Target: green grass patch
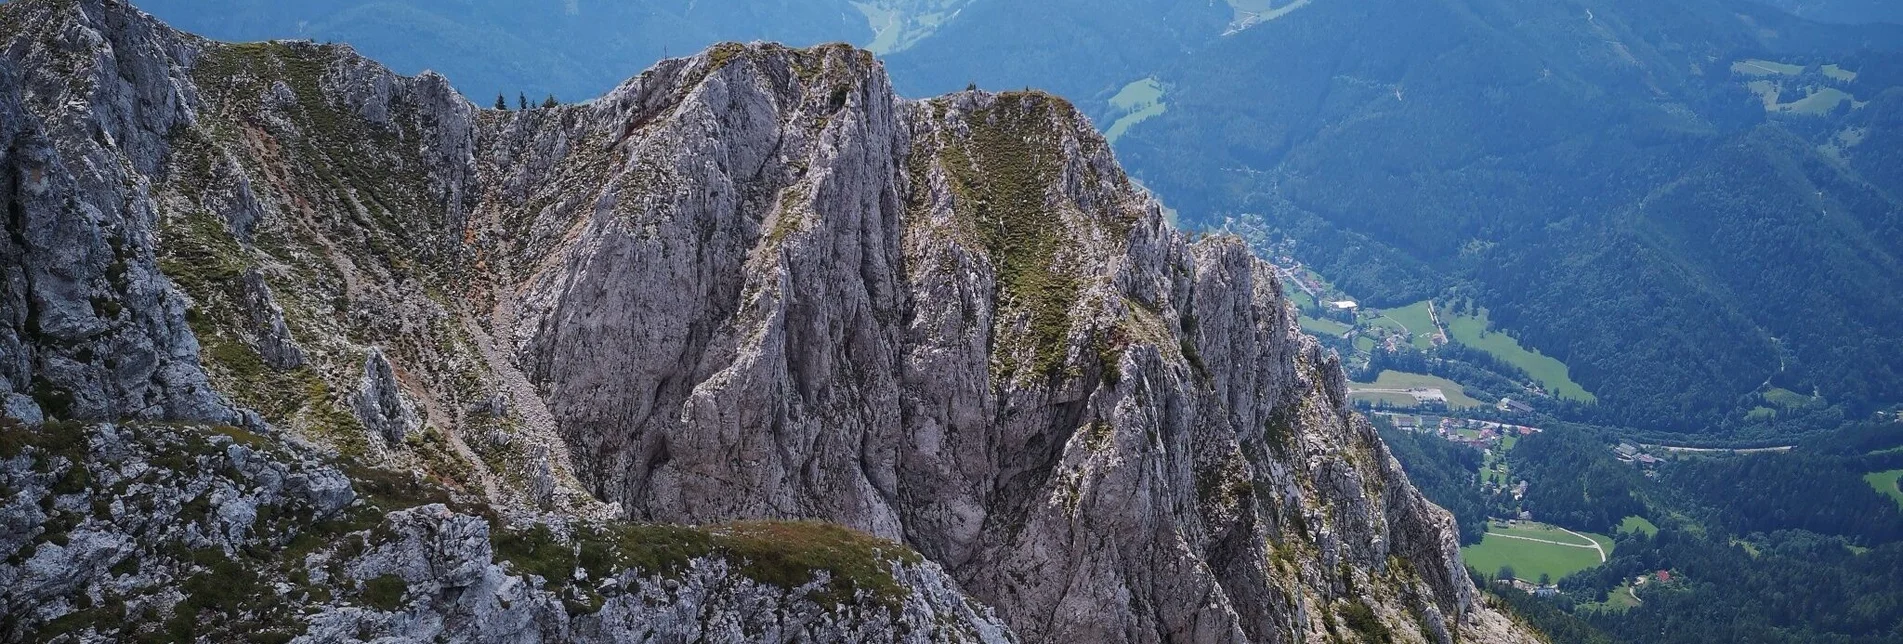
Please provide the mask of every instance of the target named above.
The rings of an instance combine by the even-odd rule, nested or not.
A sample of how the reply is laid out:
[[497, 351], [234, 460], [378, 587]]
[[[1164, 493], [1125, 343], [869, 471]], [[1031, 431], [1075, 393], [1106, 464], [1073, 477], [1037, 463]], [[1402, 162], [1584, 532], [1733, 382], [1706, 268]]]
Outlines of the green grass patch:
[[[1489, 525], [1489, 532], [1479, 544], [1462, 548], [1462, 554], [1467, 564], [1491, 575], [1504, 566], [1511, 566], [1519, 579], [1536, 580], [1543, 573], [1555, 581], [1575, 572], [1600, 565], [1601, 561], [1597, 552], [1589, 547], [1575, 547], [1587, 543], [1581, 538], [1555, 528], [1541, 524], [1522, 522], [1510, 527], [1498, 522]], [[1613, 541], [1608, 536], [1582, 533], [1610, 554]], [[1531, 541], [1526, 538], [1555, 542]]]
[[1165, 91], [1161, 84], [1154, 78], [1150, 77], [1133, 82], [1125, 86], [1114, 96], [1109, 101], [1112, 108], [1122, 112], [1131, 112], [1156, 104], [1161, 101]]
[[1113, 113], [1118, 116], [1104, 132], [1105, 139], [1113, 144], [1132, 127], [1144, 121], [1167, 112], [1168, 106], [1161, 100], [1165, 92], [1163, 87], [1155, 78], [1146, 78], [1128, 84], [1109, 100]]
[[1411, 342], [1417, 348], [1428, 349], [1433, 347], [1432, 337], [1437, 331], [1430, 314], [1428, 301], [1422, 301], [1399, 308], [1382, 311], [1384, 317], [1396, 323], [1413, 335]]
[[1055, 114], [1070, 107], [1060, 99], [1037, 92], [1013, 92], [999, 95], [994, 106], [970, 114], [969, 138], [944, 142], [939, 159], [950, 177], [960, 219], [982, 245], [996, 268], [1004, 315], [997, 316], [1001, 336], [1012, 334], [1016, 315], [1028, 316], [1027, 341], [1033, 346], [1033, 370], [1056, 376], [1064, 365], [1067, 336], [1071, 328], [1070, 309], [1078, 299], [1079, 279], [1054, 268], [1057, 254], [1070, 243], [1071, 235], [1058, 212], [1050, 207], [1048, 189], [1063, 164], [1062, 152], [1056, 147], [1061, 136], [1052, 126]]
[[1369, 392], [1356, 392], [1350, 394], [1350, 400], [1358, 402], [1366, 402], [1376, 407], [1380, 407], [1384, 405], [1389, 408], [1398, 409], [1414, 409], [1418, 404], [1416, 399], [1409, 395], [1404, 394]]
[[[677, 574], [696, 557], [716, 556], [725, 558], [748, 578], [790, 590], [815, 581], [822, 571], [832, 580], [809, 597], [823, 606], [852, 603], [856, 593], [862, 589], [887, 606], [896, 607], [911, 593], [891, 576], [893, 562], [919, 563], [922, 557], [898, 545], [825, 522], [756, 521], [704, 527], [649, 525], [621, 525], [578, 531], [574, 546], [562, 541], [540, 523], [527, 529], [496, 529], [491, 536], [497, 555], [521, 572], [538, 575], [558, 586], [568, 585], [576, 568], [584, 569], [594, 581], [624, 569], [637, 569], [649, 574]], [[577, 587], [578, 594], [586, 595], [586, 587]]]
[[1596, 403], [1596, 397], [1570, 378], [1569, 368], [1561, 361], [1524, 347], [1514, 338], [1504, 333], [1489, 330], [1490, 323], [1485, 309], [1480, 309], [1477, 315], [1443, 315], [1443, 320], [1453, 340], [1480, 350], [1526, 372], [1551, 394], [1560, 397]]
[[1467, 564], [1491, 575], [1503, 567], [1512, 567], [1520, 579], [1537, 580], [1540, 574], [1548, 574], [1554, 581], [1576, 572], [1597, 566], [1601, 563], [1596, 553], [1589, 549], [1555, 545], [1487, 534], [1479, 544], [1462, 548], [1462, 556]]
[[1858, 77], [1858, 73], [1847, 70], [1836, 64], [1826, 64], [1821, 67], [1821, 72], [1826, 76], [1835, 80], [1846, 82], [1853, 82]]
[[1787, 103], [1780, 103], [1774, 107], [1779, 111], [1810, 115], [1823, 115], [1838, 107], [1839, 103], [1854, 102], [1854, 96], [1840, 89], [1829, 87], [1811, 88], [1803, 98]]
[[1284, 282], [1284, 290], [1290, 299], [1295, 303], [1298, 308], [1311, 308], [1319, 305], [1316, 300], [1298, 287], [1289, 282]]
[[1624, 518], [1616, 531], [1620, 533], [1635, 533], [1653, 536], [1658, 532], [1657, 526], [1644, 517], [1633, 515]]
[[[1468, 396], [1461, 385], [1453, 381], [1435, 376], [1387, 370], [1381, 373], [1373, 383], [1351, 383], [1350, 389], [1390, 389], [1439, 388], [1446, 397], [1450, 408], [1468, 408], [1480, 406], [1480, 402]], [[1355, 392], [1354, 397], [1386, 395], [1373, 392]], [[1410, 396], [1405, 396], [1408, 406], [1414, 406], [1414, 399]]]
[[1388, 317], [1383, 316], [1381, 317], [1376, 317], [1366, 320], [1365, 323], [1368, 327], [1386, 329], [1396, 333], [1406, 333], [1410, 331], [1402, 324], [1398, 321]]
[[1497, 522], [1490, 525], [1489, 531], [1508, 535], [1547, 540], [1567, 544], [1589, 546], [1595, 543], [1609, 550], [1612, 543], [1611, 537], [1589, 533], [1580, 533], [1584, 538], [1554, 526], [1533, 522], [1521, 521], [1510, 525]]
[[401, 607], [403, 598], [408, 586], [401, 577], [393, 574], [388, 574], [363, 582], [361, 595], [365, 605], [384, 612], [392, 612]]
[[1167, 104], [1159, 103], [1123, 116], [1114, 121], [1104, 134], [1106, 141], [1113, 144], [1132, 128], [1142, 122], [1163, 114], [1167, 112]]
[[1735, 73], [1756, 77], [1785, 76], [1793, 76], [1803, 73], [1803, 66], [1760, 59], [1748, 59], [1732, 63], [1731, 70]]
[[1339, 337], [1349, 331], [1350, 327], [1334, 320], [1301, 316], [1298, 320], [1303, 330], [1314, 335], [1321, 336]]
[[1766, 401], [1776, 406], [1785, 408], [1800, 407], [1809, 404], [1814, 398], [1783, 388], [1773, 388], [1765, 392], [1763, 396]]
[[1903, 506], [1903, 489], [1899, 489], [1899, 480], [1903, 478], [1903, 469], [1899, 469], [1866, 474], [1864, 478], [1869, 484], [1879, 492], [1891, 497]]
[[1640, 605], [1640, 602], [1633, 593], [1633, 588], [1629, 582], [1609, 591], [1605, 602], [1592, 602], [1580, 604], [1581, 609], [1593, 611], [1606, 611], [1620, 613]]

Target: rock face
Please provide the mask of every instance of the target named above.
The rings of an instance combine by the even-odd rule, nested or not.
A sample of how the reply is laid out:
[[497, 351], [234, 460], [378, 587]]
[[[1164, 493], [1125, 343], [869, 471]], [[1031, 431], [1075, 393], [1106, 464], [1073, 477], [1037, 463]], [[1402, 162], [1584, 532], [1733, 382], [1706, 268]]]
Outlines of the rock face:
[[[12, 493], [0, 505], [0, 637], [9, 641], [127, 641], [136, 633], [174, 641], [564, 641], [961, 642], [1005, 644], [1013, 641], [1006, 626], [965, 598], [939, 567], [890, 544], [819, 524], [746, 524], [707, 529], [637, 528], [557, 522], [514, 528], [434, 502], [440, 491], [392, 472], [341, 472], [304, 450], [240, 430], [150, 424], [24, 427], [4, 420], [10, 439], [0, 451], [0, 484]], [[764, 552], [755, 535], [772, 535], [775, 549]], [[843, 551], [858, 558], [833, 561]]]
[[[949, 620], [967, 640], [1011, 637], [979, 613], [957, 613], [969, 598], [993, 607], [1020, 639], [1039, 642], [1295, 642], [1324, 637], [1411, 641], [1511, 641], [1531, 638], [1480, 602], [1460, 563], [1451, 519], [1415, 492], [1366, 422], [1348, 410], [1340, 365], [1299, 330], [1273, 274], [1235, 239], [1185, 240], [1125, 176], [1092, 126], [1063, 100], [1045, 94], [968, 92], [917, 102], [896, 99], [878, 62], [862, 50], [730, 44], [660, 64], [592, 103], [515, 112], [478, 110], [437, 76], [399, 77], [341, 47], [306, 43], [218, 44], [175, 32], [114, 0], [17, 0], [0, 7], [6, 41], [0, 98], [10, 190], [0, 325], [9, 415], [105, 421], [139, 417], [267, 427], [355, 461], [430, 474], [459, 497], [557, 517], [690, 524], [813, 518], [905, 544], [931, 562], [893, 567], [906, 599], [883, 612], [758, 612], [817, 592], [733, 582], [732, 563], [696, 561], [668, 597], [575, 621], [519, 610], [494, 632], [589, 639], [642, 632], [798, 639], [872, 638], [911, 618]], [[391, 562], [409, 588], [487, 584], [502, 572]], [[401, 534], [470, 534], [477, 526], [435, 509], [391, 516]], [[419, 622], [374, 618], [378, 632], [426, 637], [468, 610], [447, 599]], [[334, 611], [305, 623], [314, 637], [352, 632], [367, 622]], [[690, 594], [734, 610], [729, 620], [681, 609]], [[444, 560], [482, 561], [480, 548]]]

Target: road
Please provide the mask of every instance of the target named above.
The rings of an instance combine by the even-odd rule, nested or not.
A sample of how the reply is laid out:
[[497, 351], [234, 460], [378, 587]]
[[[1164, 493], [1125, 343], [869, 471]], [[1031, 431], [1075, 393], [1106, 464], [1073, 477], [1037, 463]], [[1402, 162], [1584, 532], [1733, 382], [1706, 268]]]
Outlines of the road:
[[1434, 326], [1437, 335], [1436, 344], [1445, 344], [1451, 339], [1438, 317], [1437, 311], [1432, 300], [1429, 300], [1427, 306], [1430, 320]]
[[1640, 446], [1649, 449], [1661, 449], [1674, 452], [1722, 453], [1743, 454], [1785, 452], [1792, 450], [1795, 446], [1782, 446], [1759, 448], [1699, 448], [1644, 444]]

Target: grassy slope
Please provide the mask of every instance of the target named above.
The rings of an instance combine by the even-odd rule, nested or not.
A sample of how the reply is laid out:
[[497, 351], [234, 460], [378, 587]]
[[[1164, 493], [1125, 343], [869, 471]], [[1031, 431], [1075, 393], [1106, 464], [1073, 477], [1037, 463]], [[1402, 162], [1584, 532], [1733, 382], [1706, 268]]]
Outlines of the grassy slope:
[[1899, 490], [1899, 479], [1903, 479], [1903, 469], [1866, 474], [1864, 478], [1876, 489], [1896, 500], [1899, 504], [1903, 506], [1903, 490]]
[[1648, 536], [1655, 535], [1658, 531], [1657, 526], [1645, 518], [1640, 516], [1634, 515], [1623, 519], [1618, 529], [1619, 533], [1634, 532], [1644, 534]]
[[1303, 316], [1299, 318], [1300, 324], [1304, 331], [1316, 335], [1322, 335], [1338, 337], [1347, 332], [1349, 327], [1336, 321]]
[[1429, 313], [1427, 301], [1422, 301], [1404, 307], [1382, 311], [1386, 317], [1406, 327], [1413, 335], [1412, 342], [1414, 346], [1425, 349], [1432, 348], [1432, 337], [1436, 331]]
[[1489, 322], [1485, 308], [1480, 310], [1478, 315], [1442, 316], [1454, 341], [1485, 351], [1499, 359], [1525, 371], [1546, 388], [1548, 392], [1560, 397], [1596, 402], [1596, 397], [1571, 379], [1567, 365], [1556, 359], [1523, 347], [1510, 335], [1488, 331]]

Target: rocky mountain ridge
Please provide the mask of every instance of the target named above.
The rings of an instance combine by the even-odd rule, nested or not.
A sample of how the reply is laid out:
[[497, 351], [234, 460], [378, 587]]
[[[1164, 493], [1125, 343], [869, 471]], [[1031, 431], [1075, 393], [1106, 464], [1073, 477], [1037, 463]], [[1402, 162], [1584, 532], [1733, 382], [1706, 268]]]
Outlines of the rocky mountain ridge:
[[[929, 561], [845, 555], [899, 585], [894, 604], [856, 587], [831, 607], [813, 601], [833, 569], [807, 561], [789, 581], [818, 585], [696, 604], [676, 581], [637, 593], [651, 606], [779, 607], [784, 614], [824, 613], [838, 628], [726, 622], [679, 627], [776, 641], [963, 637], [975, 641], [1509, 641], [1531, 637], [1484, 605], [1460, 565], [1450, 518], [1416, 493], [1365, 422], [1348, 410], [1339, 364], [1299, 331], [1272, 273], [1233, 238], [1188, 241], [1170, 228], [1075, 108], [1049, 94], [966, 92], [924, 101], [899, 101], [872, 55], [843, 46], [721, 45], [692, 58], [667, 60], [591, 103], [518, 111], [478, 109], [437, 76], [400, 77], [340, 46], [285, 42], [226, 45], [179, 33], [115, 0], [17, 0], [0, 7], [0, 127], [7, 134], [8, 239], [1, 243], [0, 374], [10, 419], [93, 435], [85, 454], [23, 448], [6, 461], [19, 481], [101, 456], [115, 422], [229, 426], [307, 459], [416, 474], [468, 507], [358, 503], [390, 511], [380, 525], [465, 524], [498, 507], [495, 525], [536, 524], [586, 559], [590, 542], [562, 526], [818, 519], [907, 546]], [[561, 578], [646, 578], [534, 556], [473, 578], [433, 564], [399, 576], [409, 604], [333, 598], [297, 624], [317, 639], [341, 634], [326, 617], [349, 613], [358, 635], [584, 639], [636, 632], [645, 613]], [[565, 587], [531, 630], [462, 629], [515, 602], [471, 608], [455, 599], [502, 576]], [[23, 634], [87, 607], [47, 600], [99, 588], [97, 576], [8, 596], [42, 608], [10, 627]], [[52, 558], [43, 516], [13, 525], [14, 560]], [[149, 615], [176, 617], [180, 605], [218, 612], [187, 597], [151, 602]], [[733, 546], [722, 560], [730, 568], [780, 556]], [[451, 559], [492, 566], [478, 547]], [[102, 493], [84, 483], [51, 499]], [[104, 521], [97, 532], [138, 535]]]

